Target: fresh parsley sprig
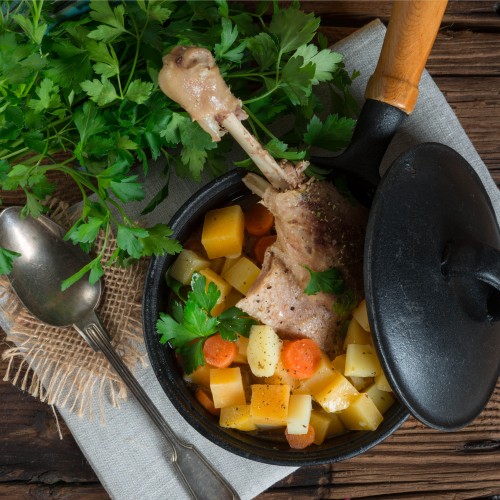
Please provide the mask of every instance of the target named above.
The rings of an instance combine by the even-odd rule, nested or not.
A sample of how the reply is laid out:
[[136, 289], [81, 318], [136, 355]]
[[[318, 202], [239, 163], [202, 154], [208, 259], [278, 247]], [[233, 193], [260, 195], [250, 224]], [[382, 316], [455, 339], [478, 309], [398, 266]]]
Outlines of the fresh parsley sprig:
[[207, 285], [205, 276], [195, 272], [191, 282], [191, 289], [188, 293], [186, 301], [176, 300], [172, 302], [171, 314], [161, 313], [156, 324], [157, 332], [161, 335], [160, 343], [165, 344], [169, 342], [181, 356], [186, 373], [191, 373], [197, 368], [205, 363], [203, 351], [203, 345], [207, 338], [218, 332], [224, 340], [236, 341], [238, 334], [243, 336], [248, 337], [250, 329], [256, 322], [237, 307], [232, 307], [215, 317], [210, 314], [216, 305], [221, 295], [216, 285], [212, 281]]
[[[83, 207], [82, 215], [67, 235], [67, 239], [91, 251], [100, 232], [108, 245], [111, 228], [117, 231], [118, 248], [109, 261], [104, 261], [104, 252], [99, 253], [87, 268], [65, 282], [66, 287], [90, 270], [91, 281], [100, 278], [105, 266], [164, 252], [176, 253], [180, 248], [165, 225], [143, 228], [128, 217], [126, 207], [130, 202], [142, 202], [145, 214], [168, 198], [170, 178], [175, 175], [200, 180], [203, 170], [218, 174], [227, 169], [225, 155], [232, 143], [227, 136], [218, 145], [177, 105], [164, 96], [158, 87], [157, 76], [162, 64], [162, 56], [174, 46], [181, 44], [207, 47], [213, 52], [223, 75], [248, 112], [250, 127], [277, 158], [302, 159], [310, 146], [339, 149], [346, 145], [354, 124], [349, 86], [354, 75], [346, 74], [340, 55], [327, 49], [321, 36], [319, 48], [312, 41], [317, 35], [319, 18], [301, 11], [296, 4], [282, 10], [276, 3], [267, 24], [268, 2], [259, 2], [253, 11], [246, 5], [226, 1], [176, 2], [165, 0], [110, 1], [90, 0], [89, 11], [71, 19], [56, 10], [60, 3], [41, 0], [21, 0], [0, 5], [0, 189], [8, 191], [21, 189], [27, 198], [22, 214], [36, 217], [45, 211], [43, 200], [55, 190], [47, 175], [52, 171], [68, 176], [80, 190]], [[146, 200], [143, 185], [150, 168], [161, 168], [166, 183], [151, 200]], [[330, 86], [333, 115], [321, 121], [318, 117], [322, 107], [312, 90], [319, 84]], [[292, 117], [290, 128], [279, 138], [270, 132], [269, 124], [284, 115]], [[8, 273], [12, 266], [12, 256], [0, 249], [0, 273]]]
[[307, 266], [303, 266], [309, 271], [310, 279], [303, 293], [309, 295], [314, 295], [320, 292], [332, 294], [336, 296], [336, 300], [333, 306], [333, 310], [339, 317], [344, 317], [351, 313], [356, 305], [356, 300], [354, 292], [347, 286], [340, 270], [336, 268], [330, 268], [320, 272], [314, 271]]

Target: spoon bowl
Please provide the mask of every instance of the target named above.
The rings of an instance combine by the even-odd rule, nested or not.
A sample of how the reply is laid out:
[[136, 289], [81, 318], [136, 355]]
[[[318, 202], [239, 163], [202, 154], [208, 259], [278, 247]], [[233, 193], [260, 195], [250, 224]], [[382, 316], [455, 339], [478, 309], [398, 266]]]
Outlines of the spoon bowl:
[[9, 278], [14, 290], [25, 307], [42, 321], [53, 326], [69, 326], [77, 323], [79, 319], [93, 311], [100, 301], [101, 293], [101, 285], [99, 281], [92, 286], [85, 278], [64, 291], [60, 290], [62, 281], [77, 272], [90, 261], [89, 256], [78, 247], [67, 243], [63, 239], [65, 232], [59, 225], [44, 217], [37, 219], [30, 217], [22, 218], [21, 207], [9, 207], [3, 211], [0, 220], [1, 245], [22, 254], [17, 258]]
[[236, 499], [238, 495], [222, 476], [193, 445], [182, 441], [178, 438], [112, 346], [110, 338], [95, 312], [101, 296], [101, 285], [99, 281], [93, 285], [84, 277], [65, 290], [61, 291], [61, 283], [88, 263], [90, 259], [80, 248], [63, 240], [65, 230], [57, 224], [44, 216], [37, 218], [23, 217], [21, 207], [9, 207], [0, 214], [0, 246], [21, 254], [14, 261], [13, 268], [8, 277], [13, 289], [26, 308], [40, 320], [54, 326], [73, 326], [95, 351], [101, 351], [111, 364], [162, 434], [169, 448], [172, 466], [192, 498], [199, 499], [205, 498]]

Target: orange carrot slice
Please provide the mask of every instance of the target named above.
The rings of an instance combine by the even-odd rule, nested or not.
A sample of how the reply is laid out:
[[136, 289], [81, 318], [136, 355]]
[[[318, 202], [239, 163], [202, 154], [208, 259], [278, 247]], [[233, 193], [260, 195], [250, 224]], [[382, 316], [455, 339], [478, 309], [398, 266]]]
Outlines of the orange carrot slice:
[[319, 366], [322, 358], [321, 350], [315, 341], [306, 338], [285, 342], [282, 349], [281, 356], [283, 366], [291, 376], [297, 379], [305, 379], [310, 377], [315, 373]]
[[268, 247], [272, 245], [277, 239], [276, 235], [267, 235], [262, 237], [258, 239], [254, 247], [254, 252], [255, 258], [259, 265], [262, 265], [264, 258], [265, 253]]
[[265, 206], [260, 203], [251, 206], [245, 213], [245, 228], [249, 234], [256, 236], [262, 236], [269, 232], [274, 223], [274, 217], [270, 211]]
[[206, 362], [218, 368], [225, 368], [229, 367], [235, 358], [238, 352], [238, 348], [235, 342], [228, 341], [223, 339], [220, 334], [215, 334], [206, 340], [203, 347], [203, 351]]
[[287, 430], [285, 430], [285, 436], [291, 448], [296, 449], [303, 449], [310, 445], [314, 442], [315, 436], [315, 431], [313, 426], [309, 425], [307, 433], [299, 435], [297, 434], [288, 434]]
[[198, 401], [210, 414], [215, 415], [219, 415], [221, 410], [215, 408], [213, 400], [211, 396], [202, 388], [200, 387], [196, 389], [195, 396]]

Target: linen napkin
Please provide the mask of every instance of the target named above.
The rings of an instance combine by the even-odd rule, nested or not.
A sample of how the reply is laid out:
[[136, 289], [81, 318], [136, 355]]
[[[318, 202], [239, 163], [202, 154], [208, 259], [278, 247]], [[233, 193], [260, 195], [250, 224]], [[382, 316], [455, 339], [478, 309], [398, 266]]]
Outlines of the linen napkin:
[[[78, 416], [64, 408], [59, 409], [75, 439], [111, 497], [118, 500], [138, 499], [145, 500], [188, 498], [182, 485], [175, 477], [160, 434], [135, 400], [131, 398], [117, 409], [109, 405], [104, 408], [106, 420], [104, 428], [97, 420], [92, 421]], [[500, 214], [500, 194], [487, 169], [481, 160], [444, 97], [428, 74], [424, 72], [420, 86], [420, 96], [414, 113], [405, 123], [393, 141], [381, 166], [382, 173], [397, 155], [417, 143], [431, 141], [447, 144], [461, 154], [479, 174], [493, 203], [498, 218]], [[185, 441], [194, 443], [200, 450], [228, 480], [243, 499], [251, 499], [296, 469], [292, 467], [271, 466], [236, 456], [216, 446], [189, 426], [170, 403], [157, 381], [151, 368], [137, 367], [135, 373], [138, 380], [178, 435]], [[377, 19], [334, 46], [334, 49], [344, 54], [346, 69], [350, 72], [356, 68], [362, 75], [355, 80], [352, 91], [357, 100], [361, 103], [368, 78], [375, 68], [385, 32], [383, 24]], [[168, 222], [179, 206], [201, 186], [197, 183], [176, 179], [171, 186], [168, 200], [143, 219], [146, 223]], [[146, 186], [147, 194], [154, 194], [163, 186], [164, 181], [156, 168], [151, 167]], [[137, 218], [144, 204], [136, 203], [128, 207], [130, 216]], [[0, 316], [0, 326], [7, 332], [9, 327], [5, 319]]]

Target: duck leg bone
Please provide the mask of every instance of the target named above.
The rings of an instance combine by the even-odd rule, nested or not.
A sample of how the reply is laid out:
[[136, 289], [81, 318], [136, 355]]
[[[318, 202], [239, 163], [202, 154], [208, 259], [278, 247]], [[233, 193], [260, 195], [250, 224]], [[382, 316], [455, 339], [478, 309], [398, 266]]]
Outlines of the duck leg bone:
[[248, 117], [242, 107], [242, 102], [234, 96], [221, 76], [212, 54], [205, 48], [178, 46], [163, 58], [164, 65], [159, 75], [159, 84], [162, 91], [186, 110], [194, 120], [198, 122], [203, 129], [211, 135], [213, 141], [219, 141], [226, 132], [230, 133], [255, 163], [274, 188], [281, 190], [285, 190], [297, 184], [297, 179], [301, 179], [301, 165], [296, 171], [293, 165], [288, 164], [281, 166], [274, 159], [248, 131], [240, 121]]

